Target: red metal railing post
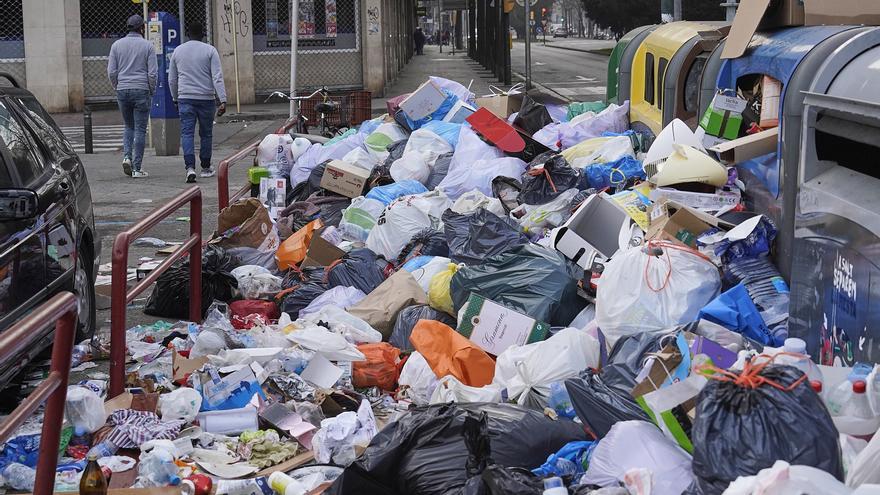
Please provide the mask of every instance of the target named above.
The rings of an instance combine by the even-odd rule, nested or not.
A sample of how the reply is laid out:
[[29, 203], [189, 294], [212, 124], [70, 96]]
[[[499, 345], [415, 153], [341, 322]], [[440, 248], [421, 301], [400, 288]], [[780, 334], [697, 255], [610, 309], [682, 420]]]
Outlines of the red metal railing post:
[[76, 311], [69, 311], [57, 321], [55, 327], [55, 337], [50, 368], [50, 375], [58, 374], [61, 383], [56, 390], [46, 402], [41, 437], [41, 452], [36, 469], [35, 494], [50, 494], [54, 492], [55, 474], [57, 466], [57, 454], [63, 421], [74, 337], [77, 319]]
[[122, 393], [124, 389], [124, 373], [126, 346], [126, 313], [128, 301], [127, 297], [128, 253], [131, 240], [128, 232], [122, 232], [115, 238], [112, 251], [111, 294], [111, 336], [109, 397], [113, 398]]
[[[201, 269], [202, 265], [202, 259], [201, 242], [199, 242], [190, 247], [190, 260], [189, 264], [190, 276], [189, 292], [190, 298], [189, 312], [191, 321], [196, 322], [201, 321], [202, 315], [202, 273]], [[202, 198], [200, 194], [191, 200], [190, 207], [190, 233], [191, 237], [196, 237], [201, 241], [202, 228]]]

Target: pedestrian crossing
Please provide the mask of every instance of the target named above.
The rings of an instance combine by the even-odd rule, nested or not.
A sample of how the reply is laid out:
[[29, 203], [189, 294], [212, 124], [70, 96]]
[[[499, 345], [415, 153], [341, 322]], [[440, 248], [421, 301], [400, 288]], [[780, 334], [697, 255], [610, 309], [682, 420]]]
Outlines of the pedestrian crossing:
[[[92, 127], [92, 135], [93, 151], [96, 153], [122, 150], [123, 144], [124, 125], [96, 125]], [[77, 153], [85, 153], [85, 135], [83, 126], [67, 126], [61, 127], [62, 133], [66, 136]]]

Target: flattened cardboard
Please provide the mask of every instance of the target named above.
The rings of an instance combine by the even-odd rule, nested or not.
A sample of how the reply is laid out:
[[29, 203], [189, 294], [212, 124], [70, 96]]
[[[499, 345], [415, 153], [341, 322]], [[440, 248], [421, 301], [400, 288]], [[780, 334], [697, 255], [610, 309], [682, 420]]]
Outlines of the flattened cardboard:
[[208, 358], [205, 356], [190, 359], [179, 354], [175, 348], [172, 352], [172, 362], [173, 380], [174, 382], [185, 380], [187, 375], [199, 369], [208, 362]]
[[371, 171], [340, 160], [332, 160], [326, 167], [320, 183], [321, 188], [337, 193], [350, 198], [354, 198], [362, 194], [364, 186], [370, 175]]
[[880, 25], [880, 3], [876, 0], [804, 0], [805, 25], [820, 25], [824, 24], [831, 25], [839, 24], [860, 25]]
[[301, 267], [316, 266], [328, 266], [335, 261], [340, 259], [345, 255], [345, 251], [339, 248], [320, 236], [320, 234], [325, 229], [321, 229], [312, 237], [305, 260], [302, 263]]
[[[722, 59], [738, 58], [744, 54], [754, 34], [759, 28], [764, 29], [778, 27], [804, 25], [804, 5], [798, 0], [781, 0], [779, 6], [771, 11], [767, 11], [772, 0], [741, 0], [734, 20], [727, 38], [721, 55]], [[807, 0], [807, 2], [819, 2], [832, 4], [836, 10], [838, 2], [829, 2], [825, 0]], [[867, 3], [874, 0], [862, 0]]]
[[695, 248], [695, 242], [689, 243], [682, 242], [675, 236], [679, 231], [684, 230], [691, 233], [695, 238], [713, 226], [727, 229], [732, 227], [733, 225], [699, 211], [671, 201], [666, 201], [660, 204], [651, 206], [651, 223], [646, 238], [650, 239], [665, 240]]
[[409, 118], [415, 121], [420, 120], [432, 114], [439, 109], [447, 97], [438, 86], [429, 80], [424, 83], [406, 98], [400, 102], [399, 107]]
[[741, 163], [751, 159], [771, 153], [777, 150], [779, 135], [779, 128], [775, 127], [750, 135], [729, 141], [723, 142], [708, 149], [719, 154], [722, 162], [729, 164]]

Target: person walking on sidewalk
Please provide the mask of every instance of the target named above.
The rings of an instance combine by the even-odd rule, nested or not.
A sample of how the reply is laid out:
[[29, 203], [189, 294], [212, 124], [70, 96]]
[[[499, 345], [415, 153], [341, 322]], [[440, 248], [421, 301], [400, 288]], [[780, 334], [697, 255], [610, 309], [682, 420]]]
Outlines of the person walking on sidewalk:
[[416, 55], [423, 55], [423, 52], [426, 41], [426, 37], [421, 27], [417, 27], [413, 35], [413, 39], [415, 44]]
[[216, 112], [216, 116], [222, 116], [226, 110], [226, 93], [219, 54], [214, 47], [201, 41], [204, 36], [204, 26], [198, 22], [188, 24], [187, 33], [190, 40], [177, 47], [172, 54], [169, 70], [169, 85], [173, 99], [178, 106], [181, 124], [181, 141], [183, 150], [187, 184], [196, 182], [195, 159], [195, 127], [198, 122], [200, 140], [199, 155], [202, 178], [213, 177], [215, 173], [211, 163], [213, 120]]
[[133, 15], [127, 19], [128, 35], [112, 43], [108, 63], [108, 76], [112, 86], [117, 92], [118, 105], [124, 121], [123, 150], [122, 166], [125, 174], [134, 178], [148, 177], [148, 173], [142, 170], [142, 164], [152, 95], [156, 89], [158, 70], [156, 55], [153, 44], [144, 38], [144, 19], [139, 15]]

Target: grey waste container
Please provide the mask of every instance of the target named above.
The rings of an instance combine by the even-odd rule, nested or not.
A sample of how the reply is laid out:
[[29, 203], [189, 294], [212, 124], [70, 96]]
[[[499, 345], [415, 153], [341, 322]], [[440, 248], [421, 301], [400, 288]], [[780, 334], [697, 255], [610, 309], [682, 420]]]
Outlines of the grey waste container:
[[619, 61], [618, 84], [617, 101], [612, 103], [622, 104], [629, 99], [632, 76], [632, 66], [636, 51], [646, 37], [658, 27], [658, 25], [650, 25], [641, 27], [636, 29], [637, 33], [624, 49]]
[[791, 284], [790, 333], [807, 341], [809, 350], [821, 363], [851, 365], [855, 362], [880, 362], [880, 225], [880, 79], [880, 28], [872, 28], [858, 34], [839, 46], [817, 70], [814, 80], [804, 98], [800, 165], [796, 170], [798, 192], [796, 196], [793, 267]]

